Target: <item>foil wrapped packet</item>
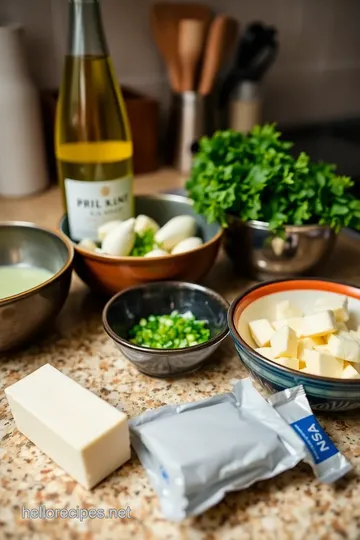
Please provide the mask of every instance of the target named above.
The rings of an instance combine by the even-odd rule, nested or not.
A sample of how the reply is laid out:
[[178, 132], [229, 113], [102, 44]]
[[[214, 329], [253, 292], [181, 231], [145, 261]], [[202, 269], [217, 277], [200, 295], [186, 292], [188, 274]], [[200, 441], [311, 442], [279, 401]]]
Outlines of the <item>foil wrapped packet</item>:
[[288, 423], [305, 443], [306, 451], [306, 458], [303, 460], [308, 463], [312, 468], [316, 477], [321, 481], [325, 483], [332, 483], [339, 479], [352, 469], [352, 465], [348, 461], [338, 450], [321, 426], [313, 414], [303, 386], [299, 385], [277, 393], [269, 397], [268, 401], [274, 408]]
[[179, 521], [190, 515], [198, 515], [219, 502], [227, 492], [245, 489], [258, 481], [271, 478], [293, 467], [305, 457], [305, 445], [292, 428], [254, 388], [250, 379], [243, 379], [234, 386], [232, 392], [220, 395], [198, 402], [166, 406], [145, 412], [129, 422], [132, 445], [148, 474], [154, 489], [158, 494], [163, 515], [170, 520]]

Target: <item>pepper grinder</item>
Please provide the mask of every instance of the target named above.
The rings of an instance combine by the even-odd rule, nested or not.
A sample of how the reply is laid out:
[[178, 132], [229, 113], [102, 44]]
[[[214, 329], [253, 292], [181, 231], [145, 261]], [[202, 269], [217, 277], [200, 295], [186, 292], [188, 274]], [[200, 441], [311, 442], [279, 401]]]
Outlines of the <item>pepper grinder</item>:
[[262, 108], [262, 104], [259, 84], [254, 81], [245, 81], [240, 82], [233, 92], [229, 104], [229, 124], [231, 129], [246, 134], [256, 125], [261, 123]]

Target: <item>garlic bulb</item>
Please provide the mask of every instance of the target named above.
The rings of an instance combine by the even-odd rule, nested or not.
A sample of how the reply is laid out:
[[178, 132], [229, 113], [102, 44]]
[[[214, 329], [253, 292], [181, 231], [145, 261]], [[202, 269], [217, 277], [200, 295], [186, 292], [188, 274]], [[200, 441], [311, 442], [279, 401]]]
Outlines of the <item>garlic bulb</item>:
[[101, 225], [98, 229], [98, 239], [102, 242], [105, 238], [108, 233], [123, 222], [124, 221], [118, 220], [113, 220], [105, 223]]
[[190, 251], [196, 249], [203, 244], [203, 240], [201, 238], [197, 237], [189, 237], [175, 245], [176, 246], [172, 249], [171, 254], [176, 254], [185, 252]]
[[138, 233], [144, 232], [146, 230], [152, 230], [156, 233], [159, 229], [160, 228], [156, 221], [149, 217], [141, 214], [137, 216], [135, 224], [135, 232]]
[[104, 253], [111, 255], [118, 256], [128, 256], [133, 248], [135, 241], [135, 237], [136, 237], [134, 228], [135, 224], [135, 218], [131, 218], [121, 223], [114, 228], [106, 235], [101, 247]]
[[89, 251], [96, 251], [97, 247], [97, 246], [93, 240], [89, 238], [83, 238], [77, 245]]
[[170, 251], [180, 242], [192, 236], [196, 233], [197, 225], [195, 220], [193, 217], [186, 215], [180, 215], [168, 221], [155, 235], [155, 241], [162, 246], [163, 249]]
[[170, 254], [166, 251], [158, 248], [157, 249], [153, 249], [153, 250], [144, 255], [144, 257], [149, 258], [156, 257], [160, 257], [169, 255]]

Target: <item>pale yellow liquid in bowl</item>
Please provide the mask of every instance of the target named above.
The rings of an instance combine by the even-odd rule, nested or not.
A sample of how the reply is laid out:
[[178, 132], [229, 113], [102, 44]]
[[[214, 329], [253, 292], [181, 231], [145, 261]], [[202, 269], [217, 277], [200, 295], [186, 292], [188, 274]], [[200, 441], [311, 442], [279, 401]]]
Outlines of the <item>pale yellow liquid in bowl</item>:
[[51, 278], [54, 274], [50, 271], [44, 268], [25, 266], [0, 266], [0, 300], [7, 297], [21, 293], [39, 285]]

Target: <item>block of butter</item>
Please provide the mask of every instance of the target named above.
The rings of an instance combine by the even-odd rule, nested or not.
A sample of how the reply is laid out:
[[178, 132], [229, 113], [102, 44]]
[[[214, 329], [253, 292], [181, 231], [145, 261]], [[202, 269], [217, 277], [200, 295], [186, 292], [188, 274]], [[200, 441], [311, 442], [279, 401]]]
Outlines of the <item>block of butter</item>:
[[126, 415], [54, 368], [51, 364], [47, 364], [4, 390], [18, 429], [70, 475], [88, 489], [96, 485], [130, 458], [130, 445], [128, 425]]

